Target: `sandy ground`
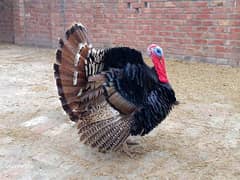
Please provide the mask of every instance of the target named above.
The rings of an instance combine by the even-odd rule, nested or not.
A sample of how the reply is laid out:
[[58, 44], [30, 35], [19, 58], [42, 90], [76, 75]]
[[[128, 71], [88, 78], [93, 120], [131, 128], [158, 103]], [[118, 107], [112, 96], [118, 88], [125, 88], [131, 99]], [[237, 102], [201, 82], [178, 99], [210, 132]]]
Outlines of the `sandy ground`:
[[0, 179], [112, 179], [210, 179], [240, 179], [240, 68], [236, 68], [189, 62], [169, 61], [167, 63], [169, 78], [175, 90], [181, 104], [173, 109], [169, 117], [158, 127], [148, 135], [143, 138], [134, 139], [141, 144], [131, 149], [140, 152], [132, 158], [123, 153], [102, 154], [81, 144], [79, 141], [75, 125], [69, 122], [68, 117], [64, 114], [57, 96], [52, 67], [54, 60], [54, 49], [40, 49], [4, 44], [0, 44], [0, 145]]

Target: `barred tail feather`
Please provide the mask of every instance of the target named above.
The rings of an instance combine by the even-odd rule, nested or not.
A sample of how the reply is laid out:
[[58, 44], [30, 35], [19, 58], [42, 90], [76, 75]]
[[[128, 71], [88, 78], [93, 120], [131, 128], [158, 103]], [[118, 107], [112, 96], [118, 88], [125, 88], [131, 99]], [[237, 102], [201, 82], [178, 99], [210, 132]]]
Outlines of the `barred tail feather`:
[[130, 134], [130, 127], [132, 118], [131, 114], [130, 116], [123, 116], [117, 115], [119, 116], [111, 117], [111, 118], [95, 122], [89, 123], [91, 122], [84, 122], [86, 121], [79, 122], [78, 129], [79, 127], [80, 140], [84, 142], [84, 144], [89, 145], [92, 147], [96, 148], [100, 151], [114, 151], [118, 150], [119, 146], [125, 141]]
[[80, 24], [74, 24], [70, 29], [66, 31], [65, 40], [59, 39], [59, 47], [56, 53], [56, 62], [54, 65], [54, 73], [58, 90], [58, 92], [63, 108], [67, 113], [72, 121], [77, 121], [84, 116], [89, 115], [85, 112], [95, 109], [96, 106], [103, 101], [103, 96], [104, 90], [101, 88], [102, 84], [101, 82], [89, 82], [88, 79], [89, 76], [93, 76], [102, 71], [104, 65], [103, 58], [104, 54], [104, 50], [100, 49], [99, 50], [93, 49], [89, 43], [87, 32], [84, 26]]
[[86, 30], [82, 25], [74, 24], [66, 33], [66, 37], [65, 41], [59, 38], [59, 47], [56, 53], [56, 62], [54, 65], [54, 75], [56, 80], [56, 84], [58, 89], [58, 94], [59, 94], [63, 109], [64, 109], [73, 121], [77, 121], [81, 113], [81, 109], [82, 109], [79, 97], [84, 89], [86, 88], [87, 84], [87, 79], [85, 71], [85, 62], [84, 62], [87, 57], [89, 49], [87, 45], [88, 41]]

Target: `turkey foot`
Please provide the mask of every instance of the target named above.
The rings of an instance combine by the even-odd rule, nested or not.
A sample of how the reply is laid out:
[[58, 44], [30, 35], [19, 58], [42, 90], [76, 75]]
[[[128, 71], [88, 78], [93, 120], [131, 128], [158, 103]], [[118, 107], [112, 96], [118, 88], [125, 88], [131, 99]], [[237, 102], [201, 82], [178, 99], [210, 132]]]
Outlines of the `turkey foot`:
[[[135, 149], [130, 149], [128, 145], [130, 145], [127, 143], [130, 143], [126, 141], [126, 143], [125, 141], [122, 145], [121, 151], [125, 153], [126, 153], [126, 155], [132, 159], [137, 155], [141, 155], [143, 152], [140, 151]], [[131, 142], [130, 146], [131, 145], [137, 145], [139, 144], [135, 142]]]

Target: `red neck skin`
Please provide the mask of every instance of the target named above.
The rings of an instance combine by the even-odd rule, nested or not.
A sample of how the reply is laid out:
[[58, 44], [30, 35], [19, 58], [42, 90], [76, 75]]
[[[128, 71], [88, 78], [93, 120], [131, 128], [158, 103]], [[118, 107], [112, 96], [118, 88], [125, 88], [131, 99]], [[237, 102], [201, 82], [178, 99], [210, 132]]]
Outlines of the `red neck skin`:
[[166, 71], [165, 61], [164, 57], [162, 57], [160, 58], [153, 54], [151, 57], [152, 57], [152, 61], [154, 65], [156, 71], [159, 79], [160, 81], [160, 82], [164, 83], [168, 83], [169, 82]]

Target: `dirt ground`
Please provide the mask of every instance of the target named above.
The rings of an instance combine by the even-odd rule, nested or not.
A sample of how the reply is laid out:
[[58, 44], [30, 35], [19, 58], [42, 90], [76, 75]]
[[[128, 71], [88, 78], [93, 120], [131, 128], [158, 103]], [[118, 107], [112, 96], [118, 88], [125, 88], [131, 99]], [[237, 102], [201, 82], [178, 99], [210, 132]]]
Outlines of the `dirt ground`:
[[177, 97], [181, 104], [175, 107], [168, 118], [148, 135], [143, 138], [135, 138], [134, 140], [141, 143], [131, 149], [139, 152], [132, 158], [123, 153], [102, 154], [81, 144], [79, 141], [75, 125], [68, 120], [61, 107], [58, 98], [52, 68], [55, 50], [24, 47], [6, 44], [0, 44], [0, 179], [110, 179], [218, 179], [240, 179], [240, 68], [236, 68], [191, 62], [167, 61], [168, 72], [170, 81], [176, 92]]

